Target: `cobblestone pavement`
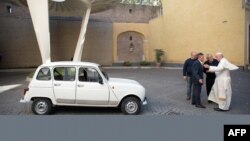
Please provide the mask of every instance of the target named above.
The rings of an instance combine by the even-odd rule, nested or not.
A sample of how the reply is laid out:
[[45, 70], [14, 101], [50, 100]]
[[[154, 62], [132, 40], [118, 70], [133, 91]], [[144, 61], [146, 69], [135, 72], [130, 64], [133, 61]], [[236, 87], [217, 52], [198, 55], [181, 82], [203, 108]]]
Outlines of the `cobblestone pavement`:
[[[231, 111], [227, 112], [217, 112], [212, 109], [217, 105], [207, 103], [207, 97], [205, 93], [205, 87], [203, 87], [202, 94], [202, 100], [203, 104], [208, 108], [204, 109], [200, 109], [192, 106], [190, 102], [185, 99], [186, 85], [185, 81], [182, 81], [181, 70], [175, 69], [106, 69], [106, 71], [110, 77], [116, 77], [132, 79], [136, 80], [143, 85], [146, 89], [148, 100], [148, 105], [143, 108], [142, 115], [220, 115], [227, 114], [225, 115], [238, 114], [250, 114], [250, 72], [238, 71], [232, 72], [232, 79], [233, 97], [231, 107]], [[30, 104], [24, 104], [18, 103], [22, 96], [23, 90], [28, 84], [25, 80], [30, 72], [0, 72], [0, 115], [23, 115], [32, 114], [30, 108]], [[122, 114], [119, 109], [115, 108], [97, 108], [75, 107], [55, 107], [53, 114], [58, 115], [83, 115], [81, 114], [90, 115], [95, 115], [106, 114], [117, 115]], [[4, 90], [1, 86], [5, 86], [10, 84], [13, 88], [8, 90]], [[20, 86], [15, 84], [21, 84]]]

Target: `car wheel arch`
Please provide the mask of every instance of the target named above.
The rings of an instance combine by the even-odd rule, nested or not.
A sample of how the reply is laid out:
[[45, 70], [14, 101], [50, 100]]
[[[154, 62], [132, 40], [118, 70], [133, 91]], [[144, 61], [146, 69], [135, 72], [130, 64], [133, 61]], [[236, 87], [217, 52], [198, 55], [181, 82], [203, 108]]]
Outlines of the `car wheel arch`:
[[120, 107], [122, 103], [125, 99], [129, 97], [133, 97], [139, 100], [140, 101], [142, 101], [139, 97], [133, 94], [130, 94], [125, 96], [120, 100], [118, 108], [119, 107]]
[[37, 99], [48, 99], [53, 105], [54, 106], [55, 105], [53, 101], [54, 100], [50, 100], [52, 99], [48, 97], [32, 97], [31, 100], [32, 102], [36, 100]]

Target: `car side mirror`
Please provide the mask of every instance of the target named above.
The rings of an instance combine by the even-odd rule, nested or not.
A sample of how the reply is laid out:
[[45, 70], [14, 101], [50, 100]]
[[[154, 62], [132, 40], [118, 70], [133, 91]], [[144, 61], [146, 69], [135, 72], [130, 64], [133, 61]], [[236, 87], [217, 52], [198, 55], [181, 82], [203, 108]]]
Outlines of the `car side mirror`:
[[103, 81], [102, 77], [101, 79], [100, 77], [98, 81], [100, 84], [104, 84]]

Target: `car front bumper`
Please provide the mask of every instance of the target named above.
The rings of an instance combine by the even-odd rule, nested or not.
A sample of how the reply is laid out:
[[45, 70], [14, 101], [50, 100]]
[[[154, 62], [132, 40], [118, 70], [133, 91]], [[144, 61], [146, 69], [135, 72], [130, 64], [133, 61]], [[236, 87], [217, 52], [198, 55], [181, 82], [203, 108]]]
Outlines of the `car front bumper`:
[[148, 101], [147, 103], [147, 97], [145, 97], [142, 103], [142, 105], [147, 105]]
[[27, 103], [27, 101], [22, 98], [19, 102], [22, 103]]

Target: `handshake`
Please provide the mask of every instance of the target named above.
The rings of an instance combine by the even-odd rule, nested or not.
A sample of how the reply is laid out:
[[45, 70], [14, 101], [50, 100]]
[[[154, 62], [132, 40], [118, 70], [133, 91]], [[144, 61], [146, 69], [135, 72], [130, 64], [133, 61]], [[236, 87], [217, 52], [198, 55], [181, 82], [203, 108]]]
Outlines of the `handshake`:
[[207, 69], [209, 69], [210, 66], [206, 64], [204, 64], [203, 67]]
[[209, 68], [211, 67], [207, 64], [205, 64], [203, 65], [204, 71], [204, 72], [209, 73]]

